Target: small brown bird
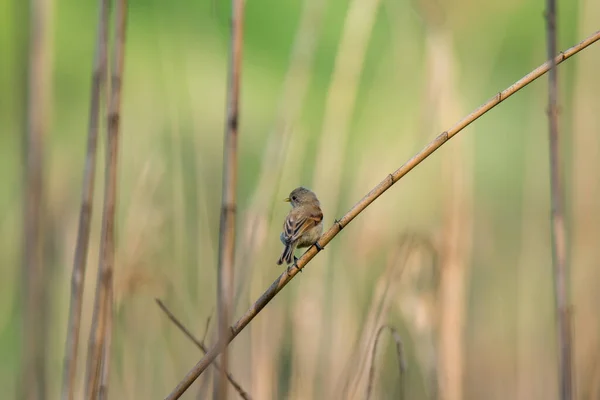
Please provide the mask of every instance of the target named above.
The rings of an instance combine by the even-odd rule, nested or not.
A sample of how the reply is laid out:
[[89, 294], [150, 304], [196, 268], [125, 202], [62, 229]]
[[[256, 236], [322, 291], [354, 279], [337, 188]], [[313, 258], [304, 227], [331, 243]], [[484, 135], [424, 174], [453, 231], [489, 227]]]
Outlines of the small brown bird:
[[310, 247], [318, 241], [323, 232], [323, 214], [320, 207], [320, 203], [315, 194], [311, 191], [303, 187], [298, 187], [291, 192], [288, 198], [283, 200], [291, 203], [292, 209], [286, 217], [280, 237], [281, 242], [285, 245], [283, 252], [277, 262], [278, 266], [284, 262], [289, 265], [293, 263], [295, 259], [294, 252], [295, 248], [303, 248]]

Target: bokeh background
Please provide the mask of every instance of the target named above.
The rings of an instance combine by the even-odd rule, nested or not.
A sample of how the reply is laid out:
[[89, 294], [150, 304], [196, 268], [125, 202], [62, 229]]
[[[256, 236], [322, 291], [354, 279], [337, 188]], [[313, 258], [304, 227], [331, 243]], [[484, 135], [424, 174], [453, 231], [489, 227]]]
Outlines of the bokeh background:
[[[403, 389], [407, 398], [488, 399], [552, 399], [558, 397], [557, 360], [549, 222], [547, 80], [544, 76], [475, 122], [399, 182], [349, 225], [232, 343], [231, 373], [255, 399], [323, 399], [364, 397], [375, 331], [389, 323], [401, 333], [408, 369], [401, 390], [393, 341], [384, 333], [377, 356], [373, 399], [397, 399]], [[281, 249], [278, 232], [289, 206], [280, 200], [300, 184], [314, 189], [322, 201], [326, 229], [384, 177], [404, 163], [436, 135], [546, 60], [544, 1], [252, 0], [247, 1], [241, 100], [235, 315], [239, 317], [282, 271], [275, 263]], [[129, 6], [119, 162], [118, 244], [115, 283], [116, 310], [109, 397], [123, 399], [164, 398], [202, 355], [163, 315], [153, 300], [159, 297], [200, 338], [209, 317], [214, 315], [230, 6], [225, 0], [132, 1]], [[47, 293], [45, 358], [47, 399], [59, 399], [70, 286], [84, 160], [97, 8], [96, 2], [51, 0], [46, 35], [48, 108], [44, 149], [45, 264]], [[600, 250], [600, 45], [596, 44], [559, 66], [560, 122], [570, 248], [575, 383], [578, 399], [600, 399]], [[0, 383], [3, 398], [16, 398], [20, 371], [23, 166], [28, 9], [27, 2], [5, 0], [0, 3]], [[78, 396], [82, 396], [85, 360], [97, 268], [103, 181], [104, 140], [101, 136], [82, 328]], [[559, 0], [559, 49], [569, 47], [600, 28], [600, 3], [595, 0]], [[207, 371], [183, 397], [189, 399], [210, 397], [213, 371]], [[214, 343], [216, 323], [210, 324], [205, 340]]]

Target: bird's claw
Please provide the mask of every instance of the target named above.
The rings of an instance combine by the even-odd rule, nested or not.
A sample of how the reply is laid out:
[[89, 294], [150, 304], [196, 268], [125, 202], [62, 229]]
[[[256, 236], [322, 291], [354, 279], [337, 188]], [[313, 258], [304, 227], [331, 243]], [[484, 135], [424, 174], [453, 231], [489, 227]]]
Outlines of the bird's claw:
[[300, 272], [302, 272], [302, 269], [299, 268], [297, 264], [298, 260], [298, 259], [295, 255], [294, 257], [294, 264], [293, 262], [292, 267], [296, 267], [299, 271]]

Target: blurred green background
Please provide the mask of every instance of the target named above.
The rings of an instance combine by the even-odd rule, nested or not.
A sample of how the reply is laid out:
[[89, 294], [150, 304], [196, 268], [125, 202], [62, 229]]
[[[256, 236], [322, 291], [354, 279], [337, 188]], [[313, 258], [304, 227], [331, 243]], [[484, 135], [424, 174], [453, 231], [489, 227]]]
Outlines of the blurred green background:
[[[547, 80], [544, 76], [478, 120], [390, 189], [351, 224], [235, 339], [230, 353], [232, 373], [255, 399], [361, 398], [364, 394], [374, 332], [383, 324], [395, 325], [403, 339], [408, 365], [405, 391], [409, 398], [488, 399], [557, 399], [558, 384], [549, 223]], [[288, 205], [279, 201], [300, 184], [315, 190], [323, 205], [326, 229], [366, 193], [438, 134], [546, 60], [544, 1], [251, 0], [246, 3], [241, 97], [236, 286], [238, 290], [235, 316], [240, 316], [282, 271], [274, 264], [281, 250], [279, 234]], [[201, 338], [208, 317], [214, 314], [230, 5], [223, 0], [161, 2], [132, 0], [129, 5], [119, 157], [118, 234], [115, 286], [116, 321], [114, 326], [110, 398], [164, 398], [201, 356], [164, 316], [153, 301], [158, 296]], [[50, 94], [44, 150], [45, 264], [49, 297], [46, 355], [48, 399], [59, 398], [72, 266], [81, 191], [97, 14], [96, 2], [53, 0], [50, 7], [48, 81]], [[600, 239], [600, 79], [600, 46], [596, 44], [559, 66], [560, 122], [570, 248], [576, 398], [600, 398], [600, 352], [598, 243]], [[0, 386], [6, 398], [16, 398], [21, 353], [22, 163], [26, 94], [28, 6], [25, 2], [2, 0], [0, 4]], [[78, 394], [82, 396], [86, 348], [95, 286], [103, 187], [104, 129], [99, 144], [96, 187], [81, 336]], [[600, 3], [594, 0], [559, 0], [558, 45], [562, 51], [599, 29]], [[385, 335], [380, 342], [373, 398], [397, 398], [400, 390], [393, 343]], [[209, 370], [183, 398], [210, 397]], [[214, 342], [214, 322], [206, 339]], [[439, 281], [427, 276], [436, 267]]]

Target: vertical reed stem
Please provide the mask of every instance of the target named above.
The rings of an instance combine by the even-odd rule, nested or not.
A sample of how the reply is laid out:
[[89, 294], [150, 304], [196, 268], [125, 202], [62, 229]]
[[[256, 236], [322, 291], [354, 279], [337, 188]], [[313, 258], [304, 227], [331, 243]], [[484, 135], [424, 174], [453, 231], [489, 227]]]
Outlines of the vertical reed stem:
[[101, 90], [106, 85], [107, 61], [107, 41], [109, 0], [99, 0], [98, 21], [95, 55], [93, 70], [88, 129], [87, 151], [84, 169], [78, 233], [72, 272], [70, 307], [64, 361], [62, 400], [72, 400], [74, 396], [81, 316], [86, 266], [90, 232], [94, 191], [97, 148], [97, 141], [100, 112]]
[[[103, 364], [109, 363], [110, 348], [105, 348], [109, 334], [106, 330], [112, 327], [112, 302], [115, 248], [115, 227], [117, 192], [117, 162], [118, 150], [122, 79], [124, 64], [124, 59], [127, 7], [127, 0], [118, 0], [116, 4], [115, 21], [115, 42], [113, 48], [113, 59], [111, 83], [111, 91], [108, 105], [107, 128], [107, 142], [105, 188], [99, 263], [94, 310], [89, 342], [86, 389], [86, 399], [97, 399], [100, 391], [102, 377], [108, 377], [109, 372], [106, 368], [102, 372]], [[104, 381], [103, 390], [108, 390]]]
[[26, 94], [27, 92], [23, 161], [24, 168], [23, 195], [23, 236], [22, 296], [23, 302], [22, 361], [20, 399], [46, 399], [46, 360], [47, 314], [44, 310], [48, 301], [47, 270], [44, 260], [45, 199], [43, 182], [44, 174], [44, 145], [48, 127], [51, 56], [49, 38], [52, 0], [30, 0], [29, 5], [29, 23], [24, 25], [29, 29], [27, 63]]
[[227, 343], [233, 298], [234, 270], [235, 238], [236, 195], [238, 160], [238, 134], [240, 79], [242, 62], [243, 19], [244, 7], [244, 0], [232, 0], [231, 43], [231, 49], [228, 84], [227, 116], [224, 141], [223, 158], [222, 203], [221, 211], [220, 226], [217, 303], [218, 305], [218, 330], [219, 334], [218, 345], [222, 349], [221, 358], [222, 371], [215, 374], [215, 381], [213, 396], [215, 400], [226, 400], [228, 387], [226, 372], [229, 368], [228, 360]]
[[572, 351], [568, 293], [567, 284], [568, 277], [567, 266], [567, 236], [565, 222], [563, 199], [563, 179], [560, 169], [561, 165], [559, 151], [560, 151], [558, 133], [558, 105], [557, 70], [554, 56], [557, 47], [556, 20], [556, 0], [547, 0], [546, 20], [547, 24], [547, 52], [550, 65], [549, 74], [548, 107], [550, 155], [550, 165], [552, 253], [555, 289], [555, 304], [557, 316], [557, 333], [559, 360], [560, 390], [560, 399], [565, 400], [570, 400], [572, 396], [571, 355]]

